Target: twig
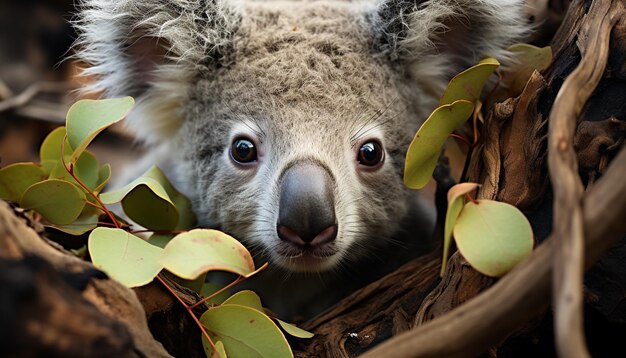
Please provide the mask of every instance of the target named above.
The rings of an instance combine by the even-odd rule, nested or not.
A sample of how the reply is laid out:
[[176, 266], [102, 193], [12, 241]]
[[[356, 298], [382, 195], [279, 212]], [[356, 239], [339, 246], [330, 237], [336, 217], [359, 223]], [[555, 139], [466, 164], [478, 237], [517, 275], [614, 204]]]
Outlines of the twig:
[[[364, 354], [363, 358], [383, 357], [388, 358], [421, 357], [465, 357], [477, 355], [496, 345], [522, 325], [541, 313], [550, 300], [551, 262], [555, 249], [553, 234], [531, 256], [493, 286], [478, 296], [444, 315], [419, 327], [400, 334], [388, 340]], [[626, 233], [626, 222], [623, 217], [626, 207], [626, 156], [626, 150], [622, 150], [612, 162], [605, 175], [585, 194], [584, 218], [585, 236], [586, 268], [590, 267], [609, 248]]]
[[13, 97], [14, 95], [10, 88], [8, 87], [4, 81], [0, 80], [0, 99], [4, 100], [5, 99]]
[[548, 156], [549, 170], [554, 193], [554, 207], [553, 230], [555, 251], [553, 259], [552, 299], [555, 312], [554, 324], [557, 350], [561, 357], [590, 357], [585, 341], [583, 322], [584, 229], [583, 222], [583, 196], [584, 188], [578, 172], [578, 160], [573, 144], [578, 119], [584, 106], [600, 81], [608, 59], [610, 33], [621, 12], [620, 2], [597, 2], [593, 2], [580, 32], [578, 45], [583, 56], [579, 65], [565, 80], [557, 96], [549, 117], [549, 133]]
[[159, 282], [172, 294], [185, 309], [200, 329], [203, 335], [207, 340], [213, 351], [213, 352], [217, 352], [215, 345], [205, 328], [200, 321], [193, 312], [192, 307], [185, 302], [165, 281], [165, 280], [158, 275], [156, 277]]
[[0, 112], [24, 106], [32, 100], [35, 96], [41, 92], [54, 93], [65, 92], [75, 87], [74, 85], [64, 82], [38, 82], [29, 86], [23, 91], [17, 95], [6, 99], [0, 102]]

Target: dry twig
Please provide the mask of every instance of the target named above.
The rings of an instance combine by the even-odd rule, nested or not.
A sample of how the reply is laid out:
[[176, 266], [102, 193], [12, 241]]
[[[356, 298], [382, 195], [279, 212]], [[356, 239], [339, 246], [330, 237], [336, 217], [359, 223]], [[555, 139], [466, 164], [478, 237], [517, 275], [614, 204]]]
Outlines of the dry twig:
[[584, 106], [599, 83], [607, 63], [611, 31], [623, 9], [622, 2], [603, 2], [595, 1], [592, 5], [580, 31], [578, 46], [583, 56], [579, 65], [565, 81], [558, 94], [551, 112], [549, 122], [549, 138], [548, 159], [550, 174], [555, 196], [554, 203], [553, 235], [555, 240], [554, 246], [552, 299], [555, 310], [555, 329], [557, 350], [562, 357], [589, 357], [585, 341], [583, 325], [583, 285], [584, 263], [583, 186], [578, 171], [578, 161], [573, 142], [579, 116]]

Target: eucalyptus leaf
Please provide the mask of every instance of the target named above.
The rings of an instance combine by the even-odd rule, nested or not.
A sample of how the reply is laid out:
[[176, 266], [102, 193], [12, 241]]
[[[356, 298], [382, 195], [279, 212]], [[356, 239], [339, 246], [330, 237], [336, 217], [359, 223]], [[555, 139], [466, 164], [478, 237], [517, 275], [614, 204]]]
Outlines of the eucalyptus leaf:
[[[51, 226], [51, 228], [65, 233], [71, 235], [75, 236], [79, 236], [84, 234], [96, 228], [99, 221], [100, 216], [98, 213], [91, 210], [85, 212], [86, 205], [85, 207], [80, 215], [75, 221], [70, 224], [61, 226]], [[88, 207], [94, 209], [96, 208]]]
[[531, 227], [525, 216], [515, 207], [509, 204], [490, 200], [479, 200], [465, 204], [454, 226], [453, 233], [459, 250], [468, 262], [478, 271], [488, 276], [499, 277], [505, 274], [520, 262], [530, 255], [533, 248], [533, 235]]
[[165, 248], [165, 246], [176, 236], [173, 234], [165, 234], [153, 233], [146, 242], [161, 248]]
[[0, 169], [0, 198], [6, 200], [19, 203], [22, 196], [27, 189], [32, 185], [45, 179], [46, 175], [41, 167], [33, 163], [15, 163]]
[[206, 356], [209, 358], [227, 358], [227, 356], [223, 343], [220, 341], [214, 342], [216, 350], [217, 351], [213, 352], [211, 347], [203, 336], [203, 347], [205, 351]]
[[74, 163], [95, 137], [105, 129], [124, 118], [130, 111], [134, 105], [135, 101], [131, 96], [122, 98], [97, 100], [84, 99], [79, 101], [72, 105], [68, 111], [66, 119], [67, 136], [70, 144], [75, 149], [70, 158], [70, 162]]
[[466, 121], [473, 112], [474, 107], [473, 103], [465, 100], [460, 100], [451, 104], [443, 105], [437, 108], [419, 129], [409, 147], [406, 158], [404, 172], [404, 182], [407, 187], [414, 189], [419, 189], [423, 187], [428, 183], [437, 164], [441, 149], [449, 135], [460, 125]]
[[548, 46], [541, 48], [526, 44], [516, 44], [508, 48], [508, 51], [512, 53], [516, 62], [503, 76], [502, 85], [508, 87], [511, 95], [515, 96], [520, 94], [534, 71], [542, 71], [548, 68], [552, 62], [552, 49]]
[[109, 181], [112, 173], [110, 164], [107, 163], [101, 167], [100, 168], [98, 172], [98, 177], [97, 184], [93, 191], [96, 193], [100, 193], [105, 187], [106, 185]]
[[200, 318], [201, 323], [207, 328], [209, 335], [213, 341], [222, 341], [228, 356], [233, 358], [264, 357], [280, 358], [285, 357], [294, 357], [285, 337], [276, 324], [265, 314], [255, 309], [240, 305], [226, 304], [208, 309]]
[[140, 238], [121, 229], [106, 228], [98, 227], [89, 234], [88, 249], [94, 265], [115, 279], [128, 287], [133, 287], [142, 286], [151, 282], [162, 269], [159, 260], [164, 250], [148, 243]]
[[248, 290], [244, 290], [236, 293], [223, 302], [223, 304], [236, 304], [249, 307], [263, 312], [262, 304], [259, 296], [255, 292]]
[[[41, 162], [50, 161], [56, 162], [61, 160], [62, 148], [65, 153], [66, 162], [67, 160], [68, 162], [73, 150], [66, 138], [66, 127], [58, 127], [48, 134], [47, 136], [41, 144], [39, 153]], [[63, 149], [62, 145], [63, 141], [65, 138], [65, 145]]]
[[86, 199], [84, 192], [74, 185], [66, 181], [55, 179], [48, 179], [32, 185], [24, 192], [20, 201], [20, 206], [25, 209], [30, 210], [34, 210], [50, 222], [57, 225], [67, 225], [72, 223], [78, 218], [84, 207]]
[[[74, 165], [74, 173], [80, 180], [84, 184], [91, 190], [95, 189], [99, 182], [99, 163], [95, 156], [90, 151], [84, 151]], [[50, 173], [50, 179], [60, 179], [74, 183], [78, 185], [78, 182], [69, 174], [61, 161], [58, 161]]]
[[461, 183], [452, 187], [448, 192], [447, 198], [448, 200], [448, 204], [445, 222], [443, 251], [442, 266], [440, 274], [443, 278], [447, 264], [451, 242], [453, 228], [460, 213], [465, 203], [464, 196], [479, 187], [479, 184], [473, 183]]
[[100, 199], [106, 204], [113, 204], [121, 201], [124, 211], [132, 220], [149, 229], [156, 230], [164, 230], [185, 229], [193, 225], [196, 219], [191, 209], [191, 202], [182, 194], [176, 190], [158, 167], [154, 166], [144, 174], [123, 188], [109, 192], [100, 194]]
[[453, 103], [459, 100], [465, 100], [474, 103], [480, 99], [480, 95], [486, 82], [499, 66], [499, 62], [493, 58], [486, 58], [475, 65], [455, 76], [449, 83], [440, 101], [440, 106]]
[[[210, 282], [205, 282], [202, 287], [200, 291], [200, 296], [204, 297], [208, 297], [214, 294], [224, 287]], [[222, 304], [225, 300], [229, 298], [229, 292], [230, 291], [226, 290], [218, 294], [213, 297], [206, 302], [210, 304], [217, 305]]]
[[290, 335], [298, 338], [307, 339], [311, 338], [315, 335], [314, 334], [298, 327], [293, 324], [285, 322], [279, 319], [276, 319], [276, 320], [284, 331]]
[[243, 276], [251, 275], [254, 271], [254, 265], [251, 255], [239, 241], [220, 231], [204, 229], [196, 229], [178, 235], [170, 241], [165, 248], [161, 262], [167, 270], [182, 278], [191, 280], [208, 271], [217, 270], [231, 272]]

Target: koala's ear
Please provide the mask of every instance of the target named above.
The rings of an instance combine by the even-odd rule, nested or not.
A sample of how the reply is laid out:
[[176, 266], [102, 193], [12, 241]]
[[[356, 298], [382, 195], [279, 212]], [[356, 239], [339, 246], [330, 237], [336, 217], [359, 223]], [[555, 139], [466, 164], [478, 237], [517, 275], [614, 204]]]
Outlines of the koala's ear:
[[421, 62], [429, 62], [429, 66], [437, 72], [456, 71], [475, 63], [483, 57], [488, 55], [501, 59], [506, 56], [505, 48], [524, 37], [529, 28], [525, 20], [524, 0], [384, 0], [378, 6], [373, 17], [373, 22], [377, 36], [377, 47], [394, 61]]
[[180, 106], [186, 95], [193, 76], [227, 63], [231, 54], [232, 39], [242, 18], [235, 7], [220, 0], [82, 0], [80, 15], [76, 22], [80, 35], [76, 44], [78, 58], [86, 62], [88, 67], [83, 71], [83, 75], [95, 78], [86, 90], [102, 92], [107, 96], [135, 96], [138, 100], [136, 107], [129, 117], [129, 122], [144, 140], [155, 141], [169, 137], [180, 127], [182, 119]]

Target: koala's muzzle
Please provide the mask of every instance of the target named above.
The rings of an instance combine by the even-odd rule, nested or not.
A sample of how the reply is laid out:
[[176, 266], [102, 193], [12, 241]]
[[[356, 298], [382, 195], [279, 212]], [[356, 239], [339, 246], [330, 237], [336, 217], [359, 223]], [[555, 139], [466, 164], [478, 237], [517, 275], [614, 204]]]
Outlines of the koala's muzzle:
[[279, 216], [277, 226], [278, 237], [283, 240], [301, 246], [319, 246], [333, 241], [337, 234], [337, 226], [334, 205], [333, 180], [328, 170], [318, 165], [306, 163], [307, 164], [297, 164], [288, 168], [282, 177], [280, 188]]

